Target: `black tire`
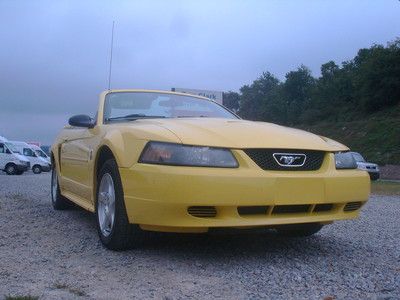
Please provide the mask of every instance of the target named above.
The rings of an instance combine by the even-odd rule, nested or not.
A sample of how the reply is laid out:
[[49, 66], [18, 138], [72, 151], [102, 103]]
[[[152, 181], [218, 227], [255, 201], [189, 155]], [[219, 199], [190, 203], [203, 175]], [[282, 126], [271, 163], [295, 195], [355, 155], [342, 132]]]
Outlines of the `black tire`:
[[42, 169], [40, 165], [34, 165], [32, 168], [33, 173], [36, 174], [40, 174], [42, 171]]
[[69, 208], [73, 205], [72, 204], [68, 199], [61, 195], [58, 179], [57, 171], [54, 167], [52, 170], [51, 183], [51, 199], [52, 205], [55, 210], [64, 210]]
[[[109, 159], [103, 164], [97, 177], [96, 204], [95, 210], [96, 212], [96, 220], [98, 235], [103, 245], [110, 250], [126, 250], [139, 245], [142, 241], [144, 233], [137, 225], [131, 224], [129, 222], [125, 206], [123, 190], [117, 164], [114, 159]], [[102, 178], [108, 174], [111, 176], [114, 189], [115, 202], [114, 211], [114, 222], [112, 223], [110, 231], [105, 234], [102, 230], [100, 225], [99, 210], [99, 191]]]
[[380, 175], [379, 173], [369, 173], [371, 181], [375, 181], [379, 179]]
[[6, 171], [7, 175], [15, 175], [17, 171], [16, 165], [14, 163], [11, 163], [7, 164], [5, 168], [5, 173]]
[[276, 232], [277, 231], [279, 235], [289, 237], [305, 237], [310, 236], [318, 232], [322, 229], [323, 225], [318, 223], [307, 223], [303, 224], [297, 224], [283, 225], [276, 228]]

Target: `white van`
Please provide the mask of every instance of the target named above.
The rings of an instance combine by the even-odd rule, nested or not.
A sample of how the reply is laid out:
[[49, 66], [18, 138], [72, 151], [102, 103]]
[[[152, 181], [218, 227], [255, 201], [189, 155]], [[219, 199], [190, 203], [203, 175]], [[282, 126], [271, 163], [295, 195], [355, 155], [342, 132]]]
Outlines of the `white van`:
[[51, 164], [51, 160], [49, 156], [38, 146], [33, 144], [29, 144], [29, 145], [35, 152], [37, 156], [42, 158], [46, 160], [48, 164], [52, 165]]
[[24, 172], [30, 169], [30, 164], [29, 160], [18, 152], [18, 150], [8, 147], [5, 143], [4, 138], [3, 141], [0, 141], [0, 170], [4, 171], [9, 175], [16, 175], [14, 174], [20, 175]]
[[38, 156], [35, 152], [30, 145], [24, 142], [16, 141], [10, 141], [5, 143], [7, 146], [11, 145], [15, 148], [19, 150], [17, 151], [21, 153], [30, 161], [31, 168], [34, 174], [39, 174], [42, 172], [48, 172], [51, 170], [51, 166], [46, 160], [41, 157]]

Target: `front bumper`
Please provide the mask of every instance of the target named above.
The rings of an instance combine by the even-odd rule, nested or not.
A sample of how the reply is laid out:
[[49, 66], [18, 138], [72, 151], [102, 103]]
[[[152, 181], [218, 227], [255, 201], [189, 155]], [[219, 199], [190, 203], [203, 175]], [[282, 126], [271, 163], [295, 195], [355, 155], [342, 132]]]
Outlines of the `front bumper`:
[[[124, 192], [126, 209], [130, 223], [140, 224], [142, 228], [150, 230], [182, 232], [200, 232], [207, 231], [209, 227], [245, 227], [316, 222], [327, 223], [337, 220], [350, 219], [358, 216], [360, 209], [344, 211], [348, 202], [364, 204], [369, 197], [370, 181], [367, 173], [359, 170], [335, 170], [333, 154], [326, 154], [322, 168], [317, 171], [264, 171], [243, 155], [235, 155], [241, 166], [237, 169], [229, 169], [169, 166], [142, 164], [135, 164], [132, 168], [119, 168]], [[187, 210], [191, 207], [215, 207], [215, 216], [200, 217], [191, 215]], [[264, 213], [244, 214], [239, 213], [241, 207], [255, 207], [265, 207]], [[331, 209], [320, 211], [315, 210], [324, 203]], [[297, 207], [294, 212], [284, 210], [289, 207]], [[285, 206], [282, 213], [281, 206]]]
[[368, 173], [370, 177], [371, 180], [376, 180], [380, 178], [380, 172], [378, 171], [368, 171]]
[[24, 172], [28, 171], [30, 166], [27, 164], [17, 164], [16, 166], [16, 170], [19, 172]]
[[51, 169], [51, 165], [42, 165], [41, 168], [43, 172], [49, 172]]

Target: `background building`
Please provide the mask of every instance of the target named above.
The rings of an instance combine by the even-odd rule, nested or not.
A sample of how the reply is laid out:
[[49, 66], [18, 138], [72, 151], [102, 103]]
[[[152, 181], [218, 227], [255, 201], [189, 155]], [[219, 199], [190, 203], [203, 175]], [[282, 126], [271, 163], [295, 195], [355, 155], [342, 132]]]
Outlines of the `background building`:
[[211, 99], [222, 105], [223, 103], [223, 92], [221, 91], [204, 90], [198, 89], [177, 88], [176, 88], [171, 88], [171, 91], [179, 92], [184, 93], [206, 97]]

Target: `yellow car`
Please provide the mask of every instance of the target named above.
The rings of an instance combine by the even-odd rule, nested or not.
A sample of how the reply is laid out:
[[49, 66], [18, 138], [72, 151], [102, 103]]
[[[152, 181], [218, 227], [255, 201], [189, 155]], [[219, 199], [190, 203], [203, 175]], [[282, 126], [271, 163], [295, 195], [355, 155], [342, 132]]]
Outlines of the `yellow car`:
[[293, 236], [305, 236], [313, 234], [332, 221], [356, 218], [363, 204], [369, 199], [370, 182], [368, 173], [357, 169], [357, 165], [347, 147], [330, 139], [299, 130], [268, 123], [243, 120], [222, 106], [206, 98], [173, 92], [142, 90], [108, 90], [100, 95], [98, 111], [94, 119], [84, 115], [73, 116], [58, 137], [51, 150], [53, 168], [51, 193], [54, 209], [64, 209], [72, 202], [96, 214], [98, 233], [103, 244], [110, 249], [124, 249], [139, 244], [146, 231], [202, 233], [217, 227], [245, 228], [262, 226], [276, 229], [278, 233]]

